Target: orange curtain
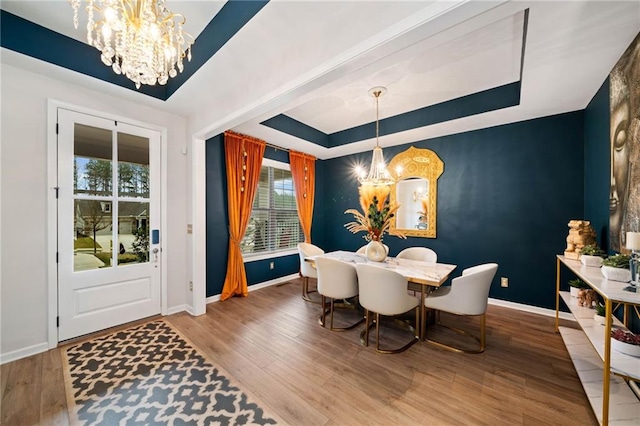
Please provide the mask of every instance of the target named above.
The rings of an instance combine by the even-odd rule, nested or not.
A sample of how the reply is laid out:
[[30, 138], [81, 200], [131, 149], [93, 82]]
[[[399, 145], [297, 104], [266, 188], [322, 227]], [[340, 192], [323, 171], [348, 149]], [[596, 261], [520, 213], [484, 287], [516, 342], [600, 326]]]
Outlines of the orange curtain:
[[230, 241], [226, 276], [220, 300], [225, 300], [235, 295], [247, 296], [248, 292], [245, 268], [240, 247], [240, 243], [244, 236], [252, 211], [252, 207], [260, 176], [262, 160], [265, 148], [266, 142], [229, 131], [225, 133], [225, 159], [227, 178], [227, 193]]
[[293, 151], [290, 151], [289, 155], [291, 171], [294, 183], [297, 209], [299, 218], [304, 234], [305, 242], [311, 243], [311, 230], [314, 204], [315, 184], [315, 162], [316, 158], [310, 155]]

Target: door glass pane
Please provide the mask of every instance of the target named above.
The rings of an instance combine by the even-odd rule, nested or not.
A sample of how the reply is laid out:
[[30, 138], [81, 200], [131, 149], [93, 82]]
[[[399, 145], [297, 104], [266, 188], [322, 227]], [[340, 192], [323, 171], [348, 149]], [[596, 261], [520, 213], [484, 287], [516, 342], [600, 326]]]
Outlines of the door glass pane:
[[149, 140], [150, 139], [118, 132], [118, 190], [120, 196], [149, 198]]
[[74, 124], [74, 194], [84, 194], [108, 196], [112, 194], [112, 134], [110, 130], [79, 124]]
[[148, 217], [149, 206], [149, 202], [118, 202], [118, 265], [122, 265], [130, 263], [144, 263], [149, 261], [149, 215]]
[[74, 200], [74, 271], [90, 270], [100, 268], [112, 266], [112, 250], [111, 246], [112, 236], [112, 207], [111, 202], [107, 201], [89, 200]]

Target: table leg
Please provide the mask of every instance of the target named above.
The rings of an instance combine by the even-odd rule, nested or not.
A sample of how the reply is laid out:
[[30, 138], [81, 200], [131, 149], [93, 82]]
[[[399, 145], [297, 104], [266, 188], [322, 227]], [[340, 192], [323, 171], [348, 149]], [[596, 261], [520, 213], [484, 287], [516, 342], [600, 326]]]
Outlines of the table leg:
[[419, 332], [420, 340], [425, 340], [426, 320], [426, 313], [425, 300], [426, 294], [424, 285], [421, 285], [421, 307], [420, 312], [421, 314]]

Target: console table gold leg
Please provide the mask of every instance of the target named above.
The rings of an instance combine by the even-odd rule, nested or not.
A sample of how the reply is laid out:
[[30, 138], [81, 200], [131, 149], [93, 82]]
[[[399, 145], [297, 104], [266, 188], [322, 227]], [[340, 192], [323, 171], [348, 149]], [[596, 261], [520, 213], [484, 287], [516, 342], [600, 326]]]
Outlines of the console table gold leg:
[[611, 337], [610, 337], [612, 325], [612, 303], [610, 299], [605, 299], [605, 328], [604, 349], [603, 382], [602, 425], [608, 425], [609, 405], [610, 379], [610, 366], [611, 344]]
[[623, 319], [625, 327], [629, 327], [630, 321], [630, 314], [629, 305], [625, 303], [623, 306], [624, 306], [623, 315], [624, 315]]

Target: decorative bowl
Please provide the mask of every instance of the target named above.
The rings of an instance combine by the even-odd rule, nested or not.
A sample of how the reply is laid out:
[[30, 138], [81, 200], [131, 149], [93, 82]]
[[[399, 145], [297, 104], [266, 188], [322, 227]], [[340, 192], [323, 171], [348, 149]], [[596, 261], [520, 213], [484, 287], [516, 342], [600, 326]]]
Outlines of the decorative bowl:
[[636, 357], [640, 357], [640, 346], [636, 345], [629, 344], [624, 342], [621, 342], [615, 339], [612, 339], [612, 348], [617, 351], [628, 355]]
[[600, 267], [602, 264], [602, 257], [598, 256], [585, 255], [581, 255], [580, 260], [582, 264], [588, 267]]
[[631, 279], [631, 273], [629, 269], [617, 268], [609, 266], [602, 266], [601, 271], [602, 273], [608, 280], [624, 282], [629, 282]]

